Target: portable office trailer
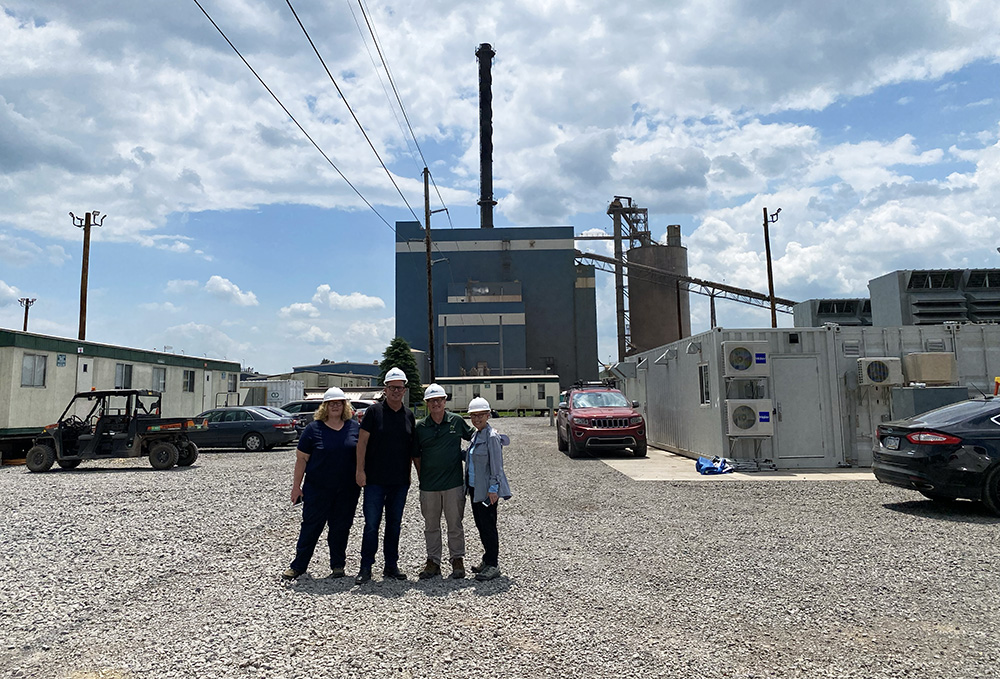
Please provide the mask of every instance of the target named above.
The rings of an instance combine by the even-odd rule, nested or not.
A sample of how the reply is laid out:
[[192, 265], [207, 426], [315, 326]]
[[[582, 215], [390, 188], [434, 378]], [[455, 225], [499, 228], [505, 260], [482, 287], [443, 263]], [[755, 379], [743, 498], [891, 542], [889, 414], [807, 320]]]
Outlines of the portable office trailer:
[[772, 459], [779, 468], [826, 468], [842, 465], [865, 466], [871, 465], [874, 427], [890, 418], [893, 388], [910, 381], [902, 370], [902, 359], [912, 353], [945, 352], [955, 356], [959, 386], [984, 388], [1000, 371], [1000, 325], [947, 324], [934, 326], [848, 327], [830, 324], [821, 328], [755, 329], [734, 330], [718, 328], [628, 358], [636, 364], [635, 377], [621, 381], [626, 394], [644, 405], [650, 444], [692, 456], [725, 456], [737, 459]]
[[248, 380], [239, 383], [240, 405], [264, 405], [277, 407], [295, 400], [299, 400], [305, 398], [305, 391], [304, 382], [300, 380]]
[[456, 411], [465, 411], [471, 399], [480, 396], [488, 400], [493, 410], [515, 412], [519, 414], [540, 413], [548, 409], [548, 398], [552, 398], [553, 409], [559, 403], [559, 375], [523, 375], [513, 376], [491, 377], [487, 376], [441, 377], [437, 378], [437, 383], [443, 387], [448, 395], [448, 409]]
[[[195, 415], [225, 399], [227, 394], [237, 391], [239, 363], [144, 350], [8, 330], [0, 330], [0, 449], [5, 457], [16, 456], [25, 438], [29, 438], [42, 427], [56, 421], [75, 393], [97, 389], [128, 388], [151, 389], [162, 392], [162, 413], [165, 418]], [[18, 439], [17, 445], [9, 443], [13, 439]]]

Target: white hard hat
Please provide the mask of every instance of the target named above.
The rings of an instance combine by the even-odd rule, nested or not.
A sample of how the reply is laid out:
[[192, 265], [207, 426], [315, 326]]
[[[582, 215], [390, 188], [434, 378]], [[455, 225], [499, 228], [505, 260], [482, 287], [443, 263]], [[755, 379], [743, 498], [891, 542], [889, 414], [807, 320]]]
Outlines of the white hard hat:
[[400, 368], [394, 367], [388, 371], [384, 379], [383, 383], [387, 385], [389, 381], [402, 380], [404, 384], [408, 381], [406, 375]]
[[447, 399], [447, 395], [443, 387], [436, 383], [431, 383], [425, 390], [423, 398], [427, 400], [434, 398], [439, 398], [443, 397]]
[[347, 397], [341, 388], [337, 387], [329, 387], [324, 394], [322, 400], [324, 401], [342, 400], [346, 401]]
[[490, 412], [491, 408], [489, 403], [485, 398], [477, 397], [471, 400], [468, 406], [467, 410], [469, 413], [482, 412]]

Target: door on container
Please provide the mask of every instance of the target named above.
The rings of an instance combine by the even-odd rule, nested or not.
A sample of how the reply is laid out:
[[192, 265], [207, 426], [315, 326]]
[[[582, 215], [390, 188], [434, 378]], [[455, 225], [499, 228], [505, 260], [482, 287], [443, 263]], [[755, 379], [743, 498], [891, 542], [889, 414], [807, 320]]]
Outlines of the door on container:
[[203, 383], [203, 404], [202, 409], [207, 410], [215, 407], [214, 394], [212, 387], [212, 373], [206, 370], [205, 375], [205, 379]]
[[[76, 393], [91, 391], [93, 385], [93, 358], [81, 358], [78, 361], [76, 384]], [[94, 402], [86, 399], [79, 399], [74, 406], [74, 414], [81, 418], [87, 417]]]
[[792, 468], [816, 468], [834, 464], [832, 454], [833, 444], [823, 439], [827, 429], [823, 421], [822, 388], [820, 380], [818, 356], [772, 356], [772, 371], [774, 411], [773, 415], [775, 456], [779, 467]]

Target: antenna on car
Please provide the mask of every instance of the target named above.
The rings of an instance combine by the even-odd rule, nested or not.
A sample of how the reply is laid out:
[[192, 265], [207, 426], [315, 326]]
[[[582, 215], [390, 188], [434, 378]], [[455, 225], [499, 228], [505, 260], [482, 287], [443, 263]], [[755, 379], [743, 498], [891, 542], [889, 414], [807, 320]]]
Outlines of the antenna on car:
[[977, 390], [983, 396], [985, 400], [991, 400], [993, 395], [989, 395], [985, 392], [977, 385], [971, 381], [968, 383]]

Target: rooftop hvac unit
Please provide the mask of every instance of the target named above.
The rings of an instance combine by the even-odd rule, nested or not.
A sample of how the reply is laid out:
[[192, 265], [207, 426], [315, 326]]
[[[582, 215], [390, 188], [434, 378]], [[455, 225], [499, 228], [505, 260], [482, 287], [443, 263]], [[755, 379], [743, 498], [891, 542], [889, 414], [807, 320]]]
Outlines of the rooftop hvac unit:
[[863, 386], [882, 386], [903, 385], [903, 379], [901, 363], [900, 358], [886, 357], [876, 358], [859, 358], [857, 362], [858, 368], [858, 385]]
[[768, 341], [728, 341], [722, 342], [723, 364], [723, 377], [755, 377], [768, 376], [770, 372], [769, 364]]
[[773, 407], [771, 399], [725, 399], [725, 406], [727, 435], [731, 437], [748, 436], [768, 437], [773, 435], [772, 411]]

